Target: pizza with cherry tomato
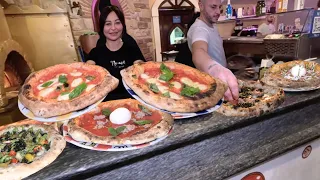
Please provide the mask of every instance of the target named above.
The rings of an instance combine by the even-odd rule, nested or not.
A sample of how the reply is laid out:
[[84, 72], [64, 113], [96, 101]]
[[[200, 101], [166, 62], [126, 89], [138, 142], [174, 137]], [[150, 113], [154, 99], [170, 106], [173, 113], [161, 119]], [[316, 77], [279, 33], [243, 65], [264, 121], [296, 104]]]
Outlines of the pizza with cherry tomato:
[[167, 135], [173, 126], [173, 117], [169, 114], [154, 109], [150, 109], [137, 101], [132, 99], [122, 99], [120, 100], [114, 100], [100, 103], [96, 108], [89, 112], [71, 120], [68, 123], [68, 134], [74, 139], [78, 141], [91, 142], [101, 144], [113, 145], [128, 144], [134, 145], [135, 144], [141, 144], [152, 141], [163, 136]]
[[56, 131], [54, 127], [42, 124], [38, 122], [30, 121], [31, 120], [20, 122], [10, 125], [0, 127], [0, 179], [6, 180], [17, 179], [21, 179], [26, 177], [38, 171], [46, 166], [55, 160], [63, 150], [66, 146], [66, 142], [63, 137]]
[[227, 85], [218, 79], [215, 78], [194, 68], [175, 62], [149, 62], [143, 63], [135, 64], [121, 71], [121, 74], [124, 81], [142, 100], [158, 108], [174, 112], [179, 112], [184, 113], [201, 111], [210, 108], [214, 106], [223, 98], [224, 94], [227, 89]]
[[19, 93], [19, 101], [32, 112], [35, 116], [42, 117], [51, 117], [65, 114], [82, 109], [99, 101], [118, 86], [119, 80], [114, 77], [105, 69], [99, 66], [86, 64], [80, 62], [76, 63], [55, 65], [31, 74], [26, 80]]

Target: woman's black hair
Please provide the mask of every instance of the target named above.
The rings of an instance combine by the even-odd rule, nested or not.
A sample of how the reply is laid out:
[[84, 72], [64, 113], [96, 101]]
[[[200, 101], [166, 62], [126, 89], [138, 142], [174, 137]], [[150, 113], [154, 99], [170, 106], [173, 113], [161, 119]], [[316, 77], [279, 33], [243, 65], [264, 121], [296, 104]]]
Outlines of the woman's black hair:
[[100, 15], [99, 22], [99, 26], [100, 30], [99, 34], [102, 41], [106, 42], [106, 36], [104, 34], [103, 29], [104, 31], [105, 22], [108, 16], [111, 12], [115, 12], [118, 17], [120, 21], [123, 26], [123, 28], [122, 37], [126, 32], [126, 28], [124, 15], [120, 9], [116, 6], [112, 6], [114, 5], [110, 6], [106, 6], [102, 11]]

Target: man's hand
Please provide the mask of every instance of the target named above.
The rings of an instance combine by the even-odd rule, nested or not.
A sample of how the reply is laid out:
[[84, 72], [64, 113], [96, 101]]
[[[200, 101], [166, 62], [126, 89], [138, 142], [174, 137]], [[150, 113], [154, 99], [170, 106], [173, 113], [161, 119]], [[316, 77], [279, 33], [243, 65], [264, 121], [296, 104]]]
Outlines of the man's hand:
[[239, 91], [237, 79], [232, 72], [228, 69], [224, 67], [217, 63], [211, 63], [213, 64], [209, 65], [208, 70], [209, 74], [216, 78], [217, 78], [223, 81], [228, 84], [228, 89], [225, 93], [225, 100], [229, 101], [236, 104], [239, 97]]
[[89, 60], [85, 63], [92, 65], [93, 65], [97, 64], [92, 60]]

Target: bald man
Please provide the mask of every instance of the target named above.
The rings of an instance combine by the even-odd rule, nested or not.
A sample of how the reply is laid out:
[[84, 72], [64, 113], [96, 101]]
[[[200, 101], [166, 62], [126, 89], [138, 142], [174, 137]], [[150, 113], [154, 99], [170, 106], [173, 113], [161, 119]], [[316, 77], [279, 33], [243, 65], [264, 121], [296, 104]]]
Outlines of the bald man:
[[216, 24], [220, 16], [221, 4], [221, 0], [200, 0], [199, 3], [200, 12], [200, 16], [194, 23], [190, 28], [187, 35], [188, 41], [188, 46], [192, 53], [192, 59], [194, 64], [198, 69], [207, 73], [227, 83], [229, 88], [225, 94], [225, 99], [232, 102], [236, 103], [239, 96], [239, 92], [237, 80], [233, 73], [225, 67], [227, 66], [225, 54], [223, 47], [223, 41], [219, 34]]

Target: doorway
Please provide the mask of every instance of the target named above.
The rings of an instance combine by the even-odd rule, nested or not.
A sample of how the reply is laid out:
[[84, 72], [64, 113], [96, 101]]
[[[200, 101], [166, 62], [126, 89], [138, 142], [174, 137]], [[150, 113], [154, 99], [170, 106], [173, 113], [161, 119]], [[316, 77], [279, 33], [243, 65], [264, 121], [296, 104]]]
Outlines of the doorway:
[[194, 5], [190, 1], [186, 0], [167, 0], [162, 2], [162, 3], [159, 7], [159, 24], [160, 28], [161, 48], [161, 53], [167, 52], [169, 51], [176, 50], [179, 45], [186, 41], [186, 35], [188, 27], [188, 23], [191, 21], [194, 14]]

